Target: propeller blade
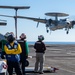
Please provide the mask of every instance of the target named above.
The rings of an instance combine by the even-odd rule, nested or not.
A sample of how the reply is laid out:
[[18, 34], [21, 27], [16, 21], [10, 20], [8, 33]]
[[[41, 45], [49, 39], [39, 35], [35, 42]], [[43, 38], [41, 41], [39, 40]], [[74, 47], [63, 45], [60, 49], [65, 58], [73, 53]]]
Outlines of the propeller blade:
[[75, 22], [75, 21], [72, 21], [72, 28], [74, 28]]
[[37, 26], [38, 28], [39, 23], [38, 21]]
[[[39, 20], [38, 22], [36, 27], [38, 27], [39, 24]], [[40, 17], [39, 18], [40, 20]]]
[[48, 20], [49, 24], [50, 26], [53, 21], [52, 19], [51, 19]]

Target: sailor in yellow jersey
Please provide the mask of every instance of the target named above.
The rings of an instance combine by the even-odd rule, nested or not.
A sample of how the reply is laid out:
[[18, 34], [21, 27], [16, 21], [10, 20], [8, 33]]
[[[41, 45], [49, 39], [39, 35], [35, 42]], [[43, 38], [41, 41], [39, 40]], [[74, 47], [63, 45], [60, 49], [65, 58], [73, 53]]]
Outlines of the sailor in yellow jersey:
[[20, 56], [19, 55], [22, 51], [20, 46], [21, 45], [16, 42], [13, 41], [15, 40], [13, 35], [10, 34], [7, 38], [8, 41], [4, 47], [4, 48], [6, 55], [7, 63], [8, 67], [8, 71], [9, 75], [12, 75], [13, 73], [13, 68], [15, 68], [15, 71], [17, 75], [22, 75], [21, 71], [20, 70], [20, 64], [19, 66]]

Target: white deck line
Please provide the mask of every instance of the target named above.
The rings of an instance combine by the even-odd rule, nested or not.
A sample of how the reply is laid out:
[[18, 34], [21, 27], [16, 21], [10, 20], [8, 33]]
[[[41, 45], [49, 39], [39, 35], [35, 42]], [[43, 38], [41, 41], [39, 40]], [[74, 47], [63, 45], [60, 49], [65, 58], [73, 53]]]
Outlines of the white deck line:
[[59, 68], [60, 71], [60, 69], [68, 72], [75, 73], [74, 71], [68, 70], [61, 68]]

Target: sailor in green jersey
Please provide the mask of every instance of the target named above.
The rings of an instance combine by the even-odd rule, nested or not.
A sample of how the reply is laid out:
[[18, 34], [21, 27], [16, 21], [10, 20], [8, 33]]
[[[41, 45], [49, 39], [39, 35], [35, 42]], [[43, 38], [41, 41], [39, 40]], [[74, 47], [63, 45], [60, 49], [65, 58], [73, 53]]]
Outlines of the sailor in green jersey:
[[7, 42], [7, 40], [1, 40], [2, 46], [1, 58], [4, 59], [5, 59], [5, 53], [4, 46]]
[[0, 41], [1, 43], [1, 50], [2, 48], [1, 54], [1, 58], [4, 59], [5, 59], [5, 53], [4, 46], [7, 42], [7, 37], [9, 34], [9, 32], [8, 32], [3, 36], [6, 38]]
[[22, 51], [22, 53], [20, 55], [20, 62], [22, 65], [22, 71], [23, 75], [25, 75], [25, 70], [26, 60], [28, 57], [29, 50], [28, 45], [26, 39], [26, 35], [23, 33], [22, 33], [19, 40], [18, 41], [19, 45], [20, 44]]

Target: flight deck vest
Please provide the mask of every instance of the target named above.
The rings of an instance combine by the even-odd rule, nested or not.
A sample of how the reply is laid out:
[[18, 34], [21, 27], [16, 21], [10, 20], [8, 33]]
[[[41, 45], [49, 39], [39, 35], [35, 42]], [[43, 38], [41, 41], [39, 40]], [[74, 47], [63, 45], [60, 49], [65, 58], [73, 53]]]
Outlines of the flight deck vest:
[[[6, 54], [6, 59], [9, 61], [19, 62], [20, 60], [20, 55], [18, 54]], [[12, 49], [17, 49], [18, 45], [18, 43], [14, 43], [13, 48], [8, 42], [6, 45], [10, 51]]]

